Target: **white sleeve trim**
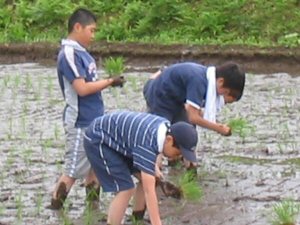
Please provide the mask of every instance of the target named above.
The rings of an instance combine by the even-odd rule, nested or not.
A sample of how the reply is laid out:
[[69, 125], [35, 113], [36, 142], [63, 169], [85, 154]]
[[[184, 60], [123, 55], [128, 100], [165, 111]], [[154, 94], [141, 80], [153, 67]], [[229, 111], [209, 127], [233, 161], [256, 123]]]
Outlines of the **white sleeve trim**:
[[166, 123], [161, 123], [159, 126], [159, 127], [157, 131], [157, 136], [158, 152], [160, 152], [160, 154], [163, 150], [163, 148], [166, 136], [167, 128], [165, 124]]
[[78, 77], [76, 78], [80, 77], [80, 75], [75, 64], [74, 53], [74, 48], [67, 46], [65, 46], [65, 55], [68, 62], [75, 75], [75, 77]]
[[199, 110], [200, 109], [202, 108], [197, 104], [189, 100], [186, 100], [186, 104], [188, 104]]

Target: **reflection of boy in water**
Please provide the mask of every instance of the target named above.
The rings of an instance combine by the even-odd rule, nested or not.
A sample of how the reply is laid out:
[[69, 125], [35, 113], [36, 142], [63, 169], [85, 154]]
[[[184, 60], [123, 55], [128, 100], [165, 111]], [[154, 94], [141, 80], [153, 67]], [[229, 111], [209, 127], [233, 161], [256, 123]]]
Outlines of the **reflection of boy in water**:
[[84, 141], [84, 146], [88, 158], [94, 171], [102, 187], [105, 192], [117, 192], [109, 207], [107, 224], [120, 225], [123, 218], [130, 199], [134, 192], [134, 184], [130, 174], [139, 173], [143, 186], [139, 186], [141, 192], [141, 198], [145, 199], [146, 204], [150, 219], [152, 224], [160, 225], [161, 223], [155, 186], [157, 176], [159, 179], [162, 175], [160, 171], [158, 157], [162, 154], [169, 158], [177, 158], [180, 154], [189, 161], [196, 162], [196, 156], [194, 151], [197, 143], [197, 132], [195, 127], [185, 122], [178, 122], [170, 125], [169, 121], [164, 118], [154, 115], [146, 113], [128, 112], [126, 111], [107, 114], [94, 120], [90, 126], [86, 130]]
[[[124, 80], [119, 77], [102, 80], [98, 80], [95, 61], [86, 49], [94, 38], [96, 27], [96, 17], [90, 11], [83, 9], [77, 9], [70, 17], [68, 23], [68, 29], [69, 33], [67, 39], [62, 40], [62, 45], [58, 56], [57, 67], [59, 83], [66, 103], [66, 106], [64, 110], [63, 119], [66, 137], [65, 167], [64, 172], [59, 179], [53, 193], [51, 204], [48, 208], [55, 209], [61, 208], [68, 193], [77, 178], [85, 178], [87, 190], [87, 198], [92, 192], [96, 193], [100, 191], [97, 184], [97, 180], [90, 170], [90, 165], [86, 157], [83, 147], [83, 135], [86, 128], [94, 118], [103, 115], [104, 109], [103, 103], [101, 95], [101, 91], [109, 86], [119, 86], [123, 84]], [[98, 200], [96, 195], [95, 200]]]

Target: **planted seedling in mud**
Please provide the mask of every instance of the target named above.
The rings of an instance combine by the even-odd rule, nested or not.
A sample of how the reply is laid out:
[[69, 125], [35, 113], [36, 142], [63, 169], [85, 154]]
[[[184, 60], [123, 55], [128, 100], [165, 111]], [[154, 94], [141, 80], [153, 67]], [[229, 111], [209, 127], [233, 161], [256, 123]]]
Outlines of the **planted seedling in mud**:
[[229, 121], [228, 125], [231, 129], [232, 134], [236, 134], [240, 137], [242, 138], [242, 142], [244, 143], [245, 142], [245, 138], [249, 135], [254, 131], [254, 127], [249, 124], [247, 120], [240, 118], [236, 118]]
[[35, 200], [36, 206], [36, 215], [40, 215], [41, 209], [42, 209], [43, 195], [41, 192], [41, 190], [38, 191], [40, 192], [38, 192]]
[[32, 82], [31, 78], [27, 73], [25, 83], [26, 89], [27, 91], [32, 88]]
[[20, 74], [18, 74], [14, 76], [14, 88], [18, 88], [20, 84], [21, 79], [20, 78]]
[[27, 125], [26, 121], [26, 117], [23, 115], [22, 114], [21, 121], [22, 128], [21, 133], [21, 138], [24, 139], [25, 139], [27, 134], [26, 129], [26, 123]]
[[73, 224], [71, 220], [68, 216], [68, 213], [70, 209], [70, 204], [69, 199], [66, 199], [66, 200], [63, 205], [62, 218], [62, 224], [65, 225], [71, 225]]
[[53, 79], [50, 77], [48, 77], [47, 82], [48, 80], [47, 85], [47, 87], [49, 95], [49, 97], [52, 97], [53, 89], [54, 85], [53, 87]]
[[33, 151], [32, 148], [26, 148], [24, 151], [24, 157], [23, 155], [26, 164], [27, 166], [30, 165], [30, 161], [32, 158]]
[[9, 125], [9, 130], [7, 136], [8, 140], [11, 140], [12, 139], [13, 131], [13, 119], [11, 116], [8, 121]]
[[56, 124], [55, 123], [54, 130], [54, 134], [55, 140], [58, 140], [59, 136], [60, 138], [60, 133], [59, 126]]
[[3, 203], [0, 203], [0, 217], [2, 217], [4, 215], [6, 207], [5, 207]]
[[85, 207], [84, 216], [84, 224], [87, 225], [91, 225], [93, 222], [93, 213], [92, 206], [88, 204], [86, 208]]
[[161, 186], [163, 193], [167, 196], [168, 196], [179, 199], [182, 198], [189, 201], [197, 201], [201, 199], [202, 195], [203, 195], [202, 190], [199, 186], [196, 180], [195, 173], [192, 171], [188, 171], [179, 176], [179, 178], [176, 183], [178, 184], [177, 186], [167, 181], [159, 180], [157, 181], [160, 186]]
[[22, 197], [23, 193], [21, 189], [18, 195], [15, 200], [17, 211], [17, 217], [19, 223], [20, 221], [21, 223], [22, 219], [23, 214], [22, 216], [24, 206], [22, 201]]
[[272, 213], [272, 217], [271, 221], [272, 225], [296, 225], [298, 214], [299, 216], [300, 210], [300, 204], [292, 200], [285, 200], [283, 201], [275, 204], [272, 209], [273, 211]]
[[184, 198], [185, 199], [191, 201], [196, 201], [200, 200], [203, 195], [202, 189], [200, 188], [194, 173], [193, 171], [187, 171], [181, 175], [178, 182], [179, 184], [180, 189], [182, 190], [182, 194]]
[[4, 75], [3, 82], [5, 87], [9, 87], [8, 86], [10, 79], [10, 75], [6, 75], [5, 77]]
[[125, 68], [124, 64], [124, 60], [123, 57], [119, 57], [113, 58], [114, 57], [110, 57], [106, 59], [105, 58], [104, 65], [104, 70], [108, 73], [110, 77], [119, 76], [124, 72]]

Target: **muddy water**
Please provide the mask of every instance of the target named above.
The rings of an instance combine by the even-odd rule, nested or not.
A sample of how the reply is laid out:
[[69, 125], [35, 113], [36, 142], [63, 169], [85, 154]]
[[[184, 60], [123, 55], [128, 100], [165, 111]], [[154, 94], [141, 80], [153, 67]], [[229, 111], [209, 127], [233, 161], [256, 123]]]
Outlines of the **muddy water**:
[[[205, 193], [201, 203], [191, 203], [161, 197], [161, 212], [164, 224], [176, 225], [183, 224], [222, 225], [255, 225], [270, 224], [271, 210], [273, 204], [287, 198], [300, 201], [300, 102], [300, 77], [291, 77], [286, 73], [267, 75], [256, 75], [248, 74], [245, 92], [241, 101], [225, 108], [220, 115], [219, 120], [226, 123], [230, 118], [245, 117], [253, 128], [243, 137], [236, 135], [224, 137], [209, 131], [199, 129], [200, 142], [198, 146], [199, 168], [199, 184]], [[50, 194], [63, 166], [64, 140], [61, 116], [64, 105], [57, 81], [55, 68], [49, 68], [34, 64], [19, 64], [17, 65], [0, 65], [0, 111], [1, 115], [0, 144], [0, 224], [101, 224], [98, 215], [106, 211], [111, 195], [102, 194], [102, 203], [97, 216], [85, 213], [84, 199], [85, 195], [81, 180], [77, 181], [68, 198], [69, 208], [63, 212], [57, 213], [44, 208], [50, 203]], [[125, 74], [128, 81], [123, 89], [109, 89], [102, 91], [107, 111], [123, 108], [138, 111], [146, 111], [142, 93], [142, 87], [149, 74], [140, 72]]]

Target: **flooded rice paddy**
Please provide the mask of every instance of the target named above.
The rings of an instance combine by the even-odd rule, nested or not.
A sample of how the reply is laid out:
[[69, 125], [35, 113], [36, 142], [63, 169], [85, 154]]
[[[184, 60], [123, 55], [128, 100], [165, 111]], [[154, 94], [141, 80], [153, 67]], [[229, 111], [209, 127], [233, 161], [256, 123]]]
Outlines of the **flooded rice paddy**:
[[[247, 74], [246, 87], [243, 98], [238, 102], [225, 107], [218, 119], [225, 123], [234, 118], [245, 118], [253, 128], [242, 137], [236, 135], [224, 137], [210, 131], [199, 129], [200, 139], [197, 150], [199, 161], [199, 184], [204, 192], [204, 198], [198, 203], [193, 203], [160, 197], [160, 209], [164, 224], [176, 225], [183, 224], [216, 225], [261, 225], [270, 224], [273, 204], [288, 198], [300, 202], [300, 77], [292, 77], [284, 73], [277, 74], [259, 75]], [[50, 202], [51, 191], [63, 167], [64, 143], [64, 135], [61, 116], [64, 105], [56, 76], [56, 69], [28, 63], [26, 64], [0, 65], [0, 111], [1, 115], [0, 144], [0, 224], [54, 224], [103, 224], [99, 215], [105, 213], [112, 195], [102, 194], [99, 212], [92, 214], [86, 213], [84, 204], [85, 194], [82, 181], [78, 180], [69, 195], [69, 207], [63, 212], [54, 212], [45, 208]], [[127, 109], [137, 111], [145, 111], [145, 105], [142, 94], [143, 83], [147, 80], [149, 73], [132, 73], [125, 74], [127, 82], [123, 89], [112, 88], [102, 91], [107, 112], [117, 109]]]

